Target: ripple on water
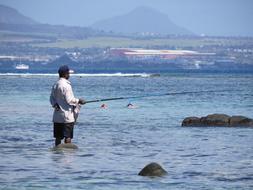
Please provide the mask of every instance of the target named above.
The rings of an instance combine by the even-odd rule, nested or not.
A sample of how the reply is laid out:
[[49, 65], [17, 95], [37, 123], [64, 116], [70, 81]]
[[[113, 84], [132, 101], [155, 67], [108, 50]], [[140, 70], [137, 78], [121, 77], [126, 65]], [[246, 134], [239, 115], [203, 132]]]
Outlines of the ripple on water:
[[252, 182], [253, 181], [253, 177], [246, 176], [244, 177], [231, 177], [227, 176], [229, 177], [218, 177], [214, 179], [218, 181], [229, 182], [241, 182], [248, 181]]

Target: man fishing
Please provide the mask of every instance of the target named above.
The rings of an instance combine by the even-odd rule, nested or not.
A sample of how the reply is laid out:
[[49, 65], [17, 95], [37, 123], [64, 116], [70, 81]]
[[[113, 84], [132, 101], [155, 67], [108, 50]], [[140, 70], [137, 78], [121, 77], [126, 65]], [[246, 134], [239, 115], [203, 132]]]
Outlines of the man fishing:
[[79, 104], [85, 104], [85, 101], [82, 99], [75, 98], [72, 89], [70, 81], [68, 80], [70, 76], [70, 71], [67, 65], [64, 65], [59, 68], [58, 72], [59, 76], [59, 80], [53, 85], [50, 97], [50, 102], [54, 110], [53, 116], [54, 130], [55, 146], [61, 144], [61, 140], [65, 138], [65, 143], [71, 143], [71, 139], [73, 138], [73, 132], [74, 126], [76, 119], [76, 108], [80, 108]]

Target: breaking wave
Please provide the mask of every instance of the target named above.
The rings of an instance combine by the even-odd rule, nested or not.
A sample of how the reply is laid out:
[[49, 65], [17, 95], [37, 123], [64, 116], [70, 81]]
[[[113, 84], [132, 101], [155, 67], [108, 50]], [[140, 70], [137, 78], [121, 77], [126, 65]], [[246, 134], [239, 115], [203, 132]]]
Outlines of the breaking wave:
[[[96, 73], [92, 74], [88, 73], [77, 73], [75, 74], [71, 74], [72, 77], [149, 77], [160, 76], [159, 74], [155, 74], [139, 73]], [[58, 76], [58, 74], [46, 73], [0, 73], [0, 76], [19, 76], [23, 77], [42, 76]]]

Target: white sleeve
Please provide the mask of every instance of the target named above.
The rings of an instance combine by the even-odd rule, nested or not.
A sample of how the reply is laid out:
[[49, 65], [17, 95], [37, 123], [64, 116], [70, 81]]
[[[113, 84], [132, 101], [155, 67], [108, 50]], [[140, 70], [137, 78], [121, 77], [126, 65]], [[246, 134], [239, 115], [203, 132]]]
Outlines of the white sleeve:
[[64, 93], [64, 97], [66, 101], [69, 105], [77, 105], [79, 101], [79, 99], [74, 97], [73, 90], [72, 92], [72, 87], [69, 85], [65, 87], [64, 90], [63, 95]]

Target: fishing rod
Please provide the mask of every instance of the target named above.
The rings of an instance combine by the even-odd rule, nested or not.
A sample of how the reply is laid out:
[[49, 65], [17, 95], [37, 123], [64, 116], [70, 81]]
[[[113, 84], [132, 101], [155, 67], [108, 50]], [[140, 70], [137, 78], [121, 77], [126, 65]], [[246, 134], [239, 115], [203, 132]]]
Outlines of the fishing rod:
[[110, 98], [100, 99], [85, 101], [86, 104], [89, 103], [101, 102], [112, 101], [118, 100], [131, 99], [136, 99], [150, 97], [165, 96], [180, 95], [189, 94], [206, 93], [223, 92], [228, 91], [232, 91], [230, 90], [224, 90], [220, 91], [192, 91], [180, 92], [176, 92], [161, 94], [154, 94], [138, 96], [126, 97], [120, 97]]

